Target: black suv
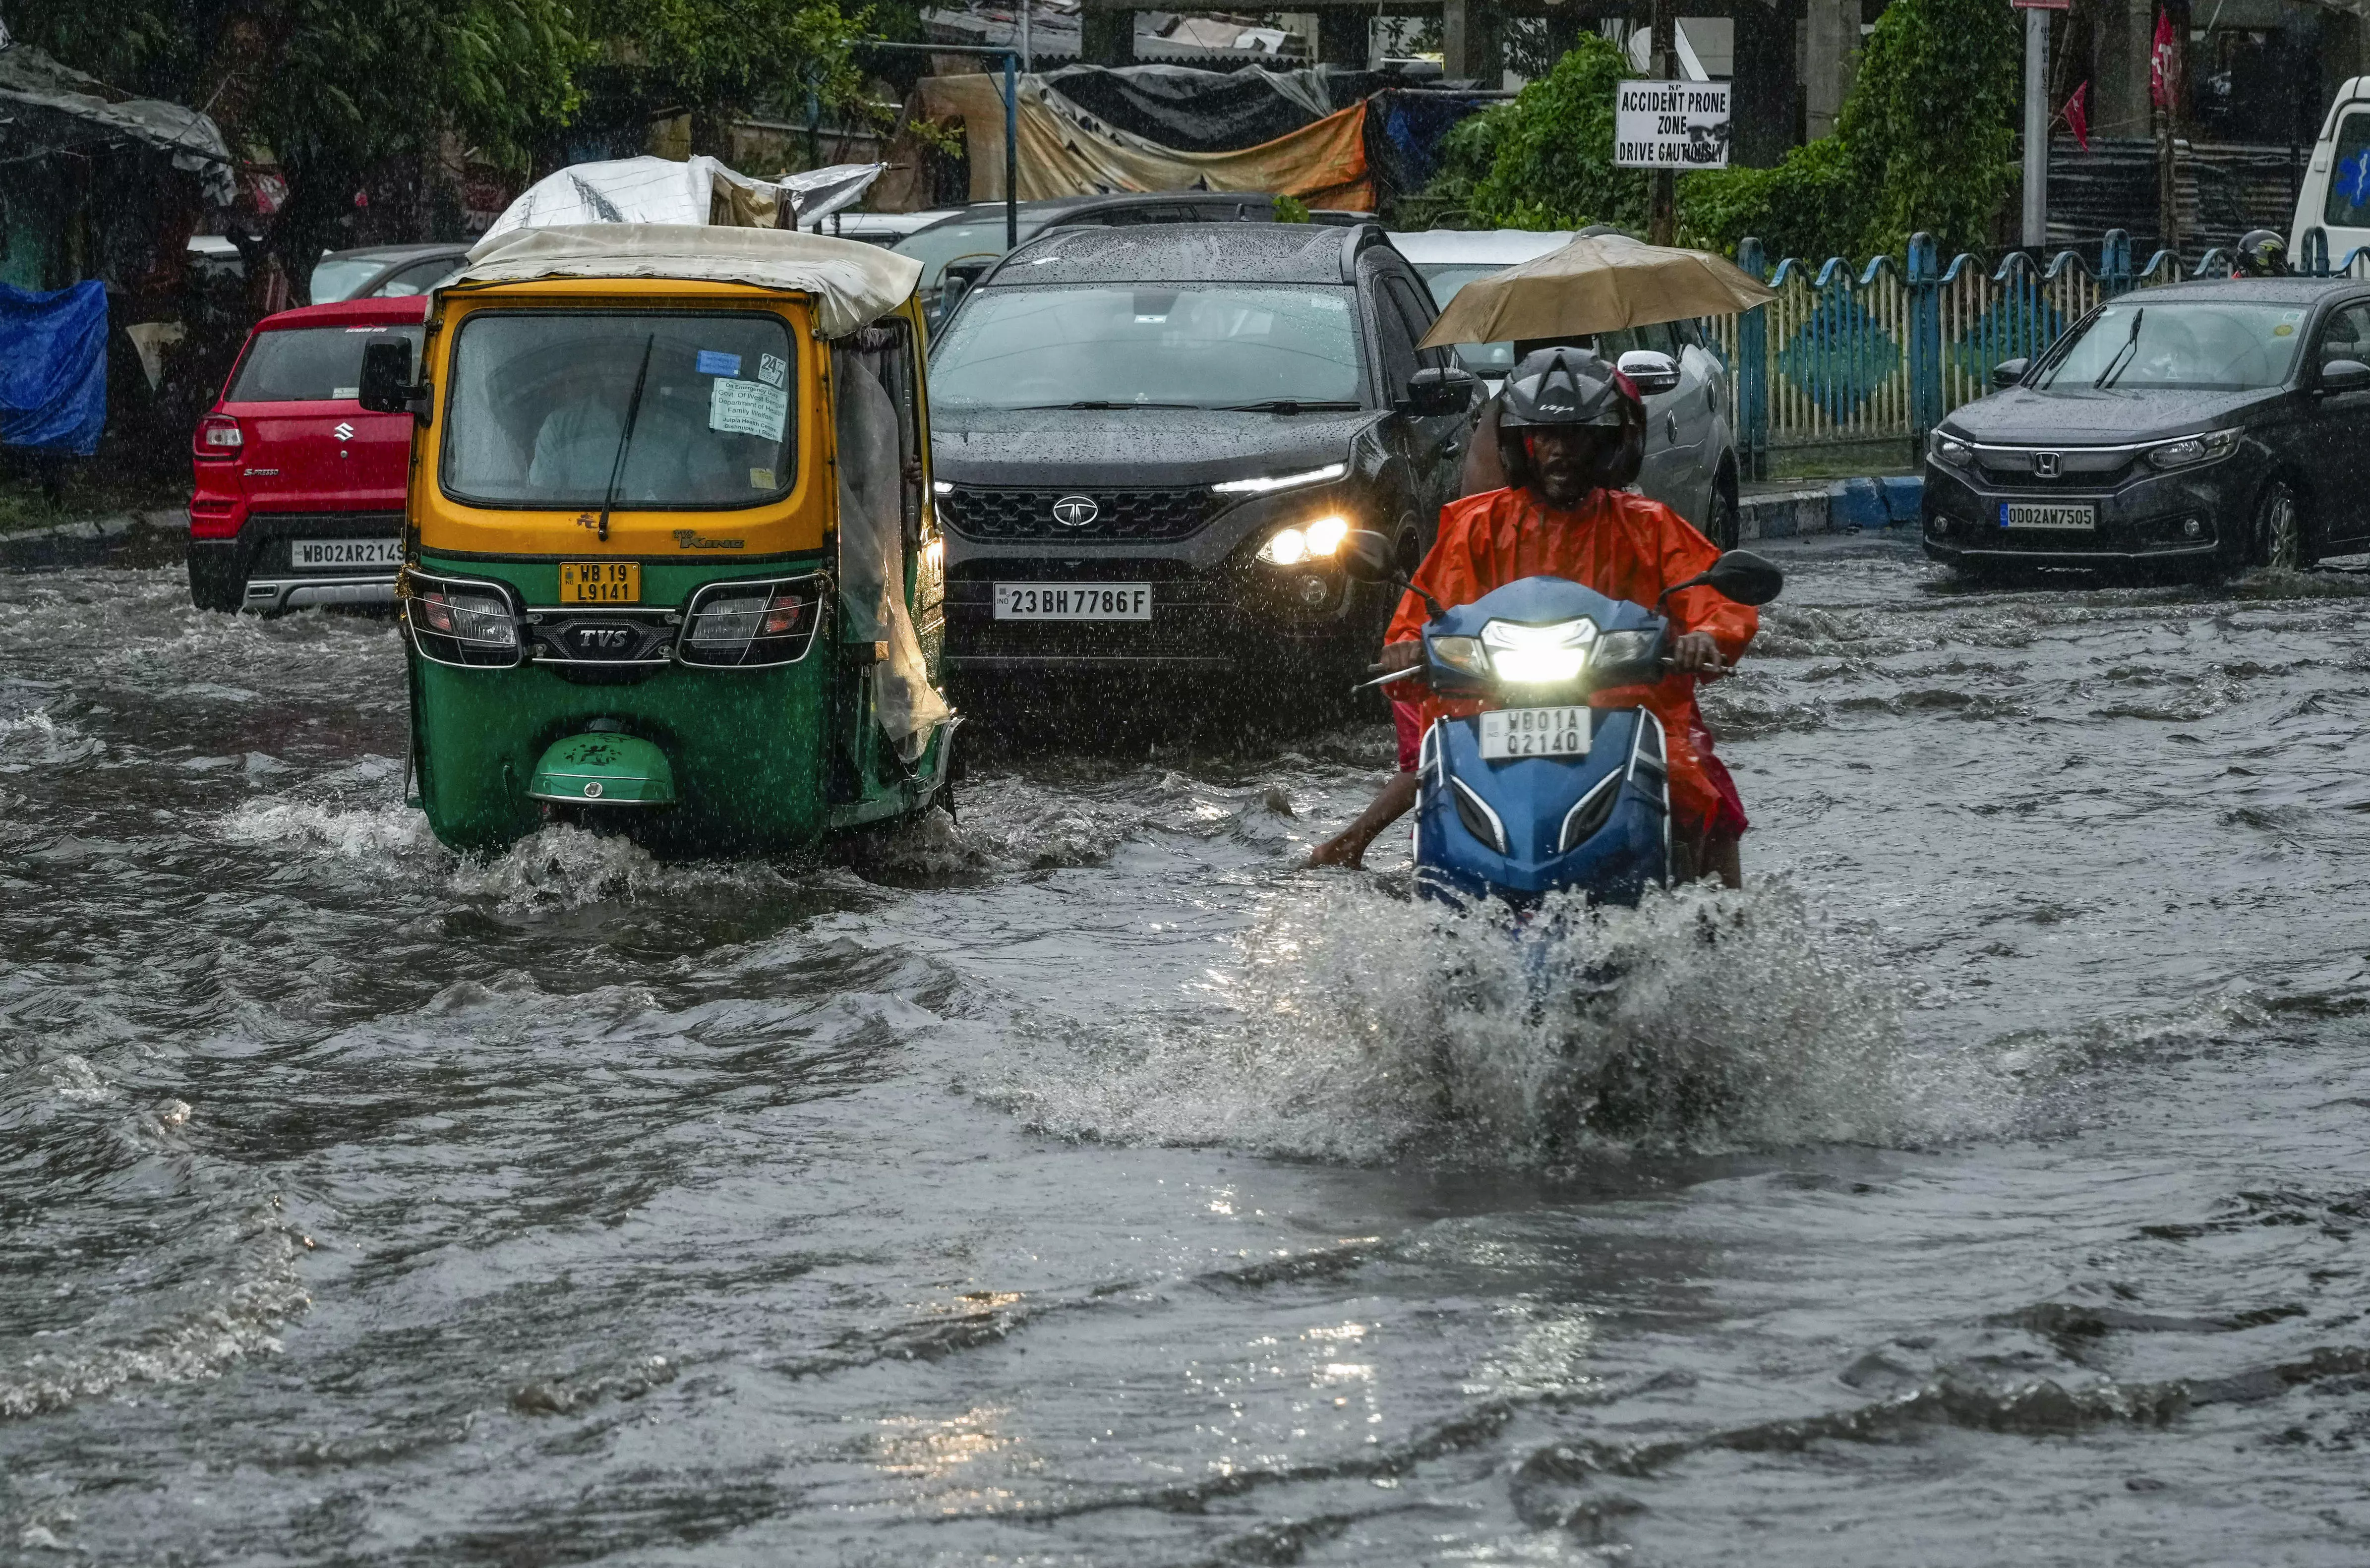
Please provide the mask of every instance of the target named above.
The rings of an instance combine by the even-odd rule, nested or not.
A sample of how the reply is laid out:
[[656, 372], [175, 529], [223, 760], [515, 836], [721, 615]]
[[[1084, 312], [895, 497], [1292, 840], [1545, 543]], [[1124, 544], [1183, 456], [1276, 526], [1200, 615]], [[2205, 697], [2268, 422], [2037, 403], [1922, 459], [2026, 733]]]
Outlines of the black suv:
[[1237, 669], [1267, 684], [1285, 670], [1333, 681], [1370, 659], [1397, 594], [1347, 580], [1337, 552], [1349, 530], [1381, 531], [1410, 570], [1432, 543], [1442, 505], [1454, 495], [1479, 386], [1444, 350], [1416, 349], [1436, 312], [1423, 281], [1378, 229], [1250, 223], [1053, 230], [1006, 257], [966, 297], [930, 358], [935, 507], [946, 535], [948, 657], [959, 675]]

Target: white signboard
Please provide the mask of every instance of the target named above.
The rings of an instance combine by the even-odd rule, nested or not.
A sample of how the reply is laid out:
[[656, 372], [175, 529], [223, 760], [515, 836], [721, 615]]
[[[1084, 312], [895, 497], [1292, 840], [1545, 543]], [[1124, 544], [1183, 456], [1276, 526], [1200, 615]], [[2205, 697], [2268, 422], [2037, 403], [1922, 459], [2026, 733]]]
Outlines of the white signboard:
[[1614, 165], [1619, 167], [1712, 169], [1727, 167], [1731, 135], [1731, 82], [1699, 82], [1626, 80], [1616, 86]]

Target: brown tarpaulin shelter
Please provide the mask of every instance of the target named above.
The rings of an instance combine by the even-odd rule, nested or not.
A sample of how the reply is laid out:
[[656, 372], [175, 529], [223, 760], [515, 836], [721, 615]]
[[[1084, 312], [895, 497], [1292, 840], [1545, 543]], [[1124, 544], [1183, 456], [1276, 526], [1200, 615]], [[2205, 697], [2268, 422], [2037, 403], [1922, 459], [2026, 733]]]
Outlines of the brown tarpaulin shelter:
[[[1022, 77], [1018, 111], [1019, 200], [1036, 200], [1136, 191], [1235, 191], [1287, 194], [1315, 208], [1372, 212], [1375, 200], [1364, 153], [1365, 103], [1360, 102], [1266, 143], [1233, 152], [1179, 152], [1099, 121], [1031, 77]], [[913, 120], [961, 122], [968, 145], [972, 202], [1004, 200], [1004, 111], [1001, 73], [970, 73], [922, 79], [908, 106]], [[916, 177], [924, 155], [917, 138], [906, 137], [891, 156], [892, 165], [905, 165], [876, 187], [873, 206], [880, 211], [915, 211], [930, 205], [925, 182]]]

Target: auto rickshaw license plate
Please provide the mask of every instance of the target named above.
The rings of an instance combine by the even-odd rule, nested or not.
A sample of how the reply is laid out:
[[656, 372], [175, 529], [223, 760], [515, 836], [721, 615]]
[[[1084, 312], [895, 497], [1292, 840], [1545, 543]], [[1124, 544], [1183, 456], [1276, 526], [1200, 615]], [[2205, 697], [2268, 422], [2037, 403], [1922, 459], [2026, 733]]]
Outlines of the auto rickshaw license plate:
[[1479, 715], [1479, 750], [1484, 761], [1497, 761], [1533, 757], [1583, 756], [1591, 750], [1592, 709], [1585, 706], [1499, 709]]
[[564, 604], [628, 604], [639, 602], [639, 562], [562, 562], [559, 567], [559, 601]]

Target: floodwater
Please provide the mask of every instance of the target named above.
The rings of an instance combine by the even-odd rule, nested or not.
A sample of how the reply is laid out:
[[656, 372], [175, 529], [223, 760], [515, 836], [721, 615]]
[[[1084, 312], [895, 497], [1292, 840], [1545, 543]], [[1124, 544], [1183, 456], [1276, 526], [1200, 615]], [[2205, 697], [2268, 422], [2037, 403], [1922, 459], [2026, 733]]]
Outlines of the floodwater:
[[402, 805], [404, 701], [397, 635], [384, 621], [305, 614], [271, 624], [197, 614], [170, 570], [0, 578], [0, 1559], [30, 1562], [925, 1564], [2350, 1564], [2370, 1560], [2370, 978], [2367, 578], [2254, 575], [2235, 588], [1960, 589], [1893, 542], [1784, 548], [1792, 580], [1754, 658], [1710, 704], [1755, 819], [1745, 896], [1685, 895], [1560, 935], [1549, 953], [1409, 902], [1398, 835], [1364, 877], [1294, 868], [1382, 777], [1379, 726], [1099, 760], [1054, 747], [981, 756], [961, 815], [817, 864], [654, 864], [623, 843], [557, 829], [489, 863], [444, 853]]

